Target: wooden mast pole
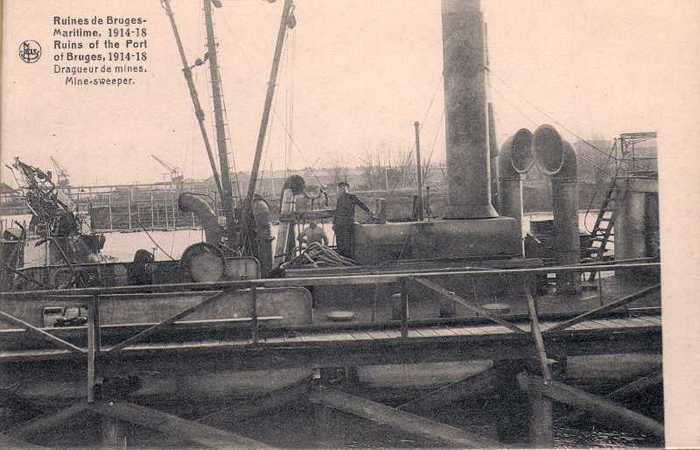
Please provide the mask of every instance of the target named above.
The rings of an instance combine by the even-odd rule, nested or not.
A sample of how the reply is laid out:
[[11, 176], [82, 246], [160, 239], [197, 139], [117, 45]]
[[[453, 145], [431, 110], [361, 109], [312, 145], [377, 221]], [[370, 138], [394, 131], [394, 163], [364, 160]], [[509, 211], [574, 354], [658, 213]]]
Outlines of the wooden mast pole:
[[[231, 184], [226, 135], [224, 124], [223, 103], [221, 88], [221, 83], [213, 24], [212, 11], [212, 3], [216, 0], [204, 0], [204, 8], [207, 39], [208, 56], [212, 89], [216, 133], [222, 189], [222, 200], [226, 221], [226, 228], [229, 248], [237, 245], [235, 235], [233, 205], [233, 197]], [[216, 6], [221, 7], [220, 2], [216, 1]]]
[[204, 115], [192, 75], [192, 71], [185, 55], [180, 35], [174, 19], [174, 15], [171, 8], [169, 0], [162, 0], [163, 7], [166, 13], [169, 18], [183, 67], [183, 73], [185, 77], [199, 127], [204, 143], [212, 171], [213, 177], [220, 197], [223, 197], [222, 187], [206, 128], [204, 124]]
[[260, 163], [267, 130], [272, 103], [274, 96], [280, 61], [285, 39], [287, 27], [290, 26], [289, 19], [290, 13], [293, 7], [293, 0], [285, 0], [277, 37], [272, 66], [268, 82], [266, 97], [258, 135], [251, 175], [246, 198], [247, 206], [252, 202], [252, 198], [255, 191]]
[[268, 82], [266, 96], [256, 146], [249, 184], [244, 205], [244, 209], [243, 220], [246, 224], [245, 229], [245, 233], [249, 236], [248, 245], [250, 245], [252, 212], [252, 200], [255, 192], [264, 144], [270, 116], [272, 103], [274, 96], [281, 56], [288, 27], [293, 28], [294, 24], [289, 20], [294, 6], [293, 0], [285, 0], [280, 21], [272, 65]]

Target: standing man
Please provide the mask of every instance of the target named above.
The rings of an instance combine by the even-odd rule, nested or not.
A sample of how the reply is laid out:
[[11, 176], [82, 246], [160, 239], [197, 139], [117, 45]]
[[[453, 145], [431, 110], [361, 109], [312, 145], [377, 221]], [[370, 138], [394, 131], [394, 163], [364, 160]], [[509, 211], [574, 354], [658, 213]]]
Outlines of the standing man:
[[352, 231], [354, 222], [355, 206], [358, 206], [373, 217], [371, 210], [354, 194], [349, 193], [350, 185], [346, 182], [340, 182], [338, 185], [336, 204], [336, 209], [334, 214], [333, 227], [335, 234], [338, 253], [346, 257], [352, 257], [352, 252], [353, 244], [352, 239], [353, 235]]

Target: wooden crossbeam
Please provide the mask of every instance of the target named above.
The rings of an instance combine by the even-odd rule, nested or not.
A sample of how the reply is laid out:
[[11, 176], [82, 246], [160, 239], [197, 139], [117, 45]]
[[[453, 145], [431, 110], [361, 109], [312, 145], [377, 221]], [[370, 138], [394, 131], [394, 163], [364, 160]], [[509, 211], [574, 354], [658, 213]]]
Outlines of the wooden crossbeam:
[[195, 421], [212, 426], [217, 426], [223, 424], [229, 424], [239, 420], [257, 416], [268, 411], [280, 408], [293, 402], [307, 397], [311, 389], [311, 383], [309, 379], [304, 379], [302, 382], [281, 388], [250, 399], [235, 401], [227, 404], [224, 408], [199, 418]]
[[68, 350], [75, 353], [81, 354], [85, 354], [85, 350], [78, 347], [43, 330], [10, 314], [0, 311], [0, 319], [25, 329], [28, 333], [32, 334], [44, 340], [52, 343], [62, 349]]
[[656, 284], [643, 289], [602, 306], [589, 311], [552, 327], [544, 331], [544, 334], [554, 333], [568, 328], [576, 324], [584, 321], [601, 314], [611, 311], [624, 305], [632, 302], [652, 292], [660, 289], [660, 284]]
[[486, 392], [491, 392], [495, 387], [496, 383], [495, 379], [496, 373], [492, 367], [480, 372], [469, 376], [431, 391], [426, 394], [397, 406], [397, 409], [405, 411], [421, 411], [432, 410], [466, 398], [482, 395]]
[[108, 354], [114, 354], [127, 347], [151, 336], [163, 329], [170, 326], [177, 321], [187, 316], [210, 303], [229, 294], [230, 290], [226, 290], [210, 296], [197, 304], [187, 308], [152, 326], [138, 333], [115, 345], [105, 352]]
[[606, 396], [609, 399], [615, 401], [620, 401], [644, 391], [652, 387], [663, 383], [663, 374], [661, 370], [640, 378], [617, 389]]
[[531, 334], [535, 345], [543, 376], [546, 383], [550, 382], [552, 378], [551, 371], [548, 364], [546, 351], [542, 334], [539, 322], [537, 307], [534, 297], [533, 297], [526, 285], [525, 287], [524, 287], [528, 302], [528, 310], [530, 318]]
[[164, 412], [127, 402], [96, 402], [88, 406], [89, 410], [103, 416], [110, 417], [141, 426], [166, 434], [171, 435], [189, 442], [209, 448], [270, 448], [265, 444], [255, 440], [209, 426], [184, 419]]
[[63, 425], [72, 418], [84, 412], [88, 406], [84, 403], [80, 402], [57, 412], [40, 416], [13, 428], [7, 434], [17, 438], [29, 438], [34, 435], [51, 430]]
[[[606, 395], [606, 399], [614, 401], [623, 401], [631, 397], [639, 394], [653, 387], [663, 383], [663, 374], [660, 370], [649, 375], [637, 379], [617, 389]], [[586, 415], [585, 412], [578, 411], [566, 417], [566, 421], [569, 423], [576, 423]]]
[[619, 423], [638, 431], [652, 434], [664, 438], [664, 425], [653, 419], [628, 409], [614, 402], [591, 394], [560, 382], [552, 381], [545, 385], [542, 378], [538, 376], [522, 373], [517, 376], [520, 388], [527, 392], [535, 392], [562, 403], [582, 409], [602, 419]]
[[472, 304], [458, 295], [446, 289], [432, 281], [421, 278], [414, 278], [415, 282], [434, 291], [442, 296], [459, 304], [465, 307], [471, 311], [483, 316], [517, 333], [527, 334], [528, 332], [517, 326], [509, 322], [495, 316], [487, 310], [477, 305]]
[[406, 412], [369, 400], [351, 395], [337, 390], [323, 388], [309, 397], [312, 402], [318, 404], [363, 418], [379, 424], [386, 425], [403, 432], [422, 437], [443, 445], [456, 448], [502, 448], [503, 444], [462, 430], [448, 425], [436, 422], [414, 414]]

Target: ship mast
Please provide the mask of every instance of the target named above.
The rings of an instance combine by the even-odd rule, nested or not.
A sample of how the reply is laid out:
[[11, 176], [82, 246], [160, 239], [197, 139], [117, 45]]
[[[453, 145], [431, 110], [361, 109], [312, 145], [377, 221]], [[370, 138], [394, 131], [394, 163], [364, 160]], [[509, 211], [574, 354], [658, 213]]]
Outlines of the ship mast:
[[[169, 18], [179, 53], [183, 67], [183, 73], [185, 77], [199, 127], [204, 143], [212, 171], [214, 181], [220, 198], [223, 198], [222, 186], [217, 169], [204, 121], [205, 118], [194, 82], [192, 74], [192, 68], [189, 64], [185, 54], [180, 35], [177, 27], [169, 0], [162, 0], [162, 5], [166, 13]], [[199, 61], [194, 65], [200, 65]]]
[[256, 247], [251, 244], [255, 235], [253, 228], [254, 220], [252, 216], [252, 203], [257, 183], [259, 170], [273, 101], [281, 57], [287, 32], [287, 28], [294, 28], [296, 24], [296, 20], [293, 15], [294, 5], [293, 0], [285, 0], [278, 30], [273, 59], [267, 86], [267, 90], [257, 140], [253, 163], [251, 170], [250, 179], [246, 196], [243, 208], [242, 221], [244, 225], [243, 230], [246, 236], [246, 242], [243, 246], [253, 249]]
[[272, 103], [274, 96], [279, 65], [286, 35], [287, 28], [293, 28], [295, 19], [291, 15], [293, 8], [293, 0], [285, 0], [277, 37], [272, 66], [268, 82], [266, 96], [258, 136], [252, 169], [246, 199], [246, 207], [250, 206], [256, 187], [260, 163], [266, 135]]
[[233, 206], [233, 199], [225, 129], [221, 88], [221, 83], [213, 24], [212, 11], [212, 3], [221, 8], [220, 0], [204, 0], [204, 10], [207, 39], [208, 56], [211, 82], [215, 121], [216, 138], [219, 157], [219, 162], [222, 190], [222, 201], [226, 222], [226, 229], [228, 240], [228, 247], [232, 248], [237, 245]]

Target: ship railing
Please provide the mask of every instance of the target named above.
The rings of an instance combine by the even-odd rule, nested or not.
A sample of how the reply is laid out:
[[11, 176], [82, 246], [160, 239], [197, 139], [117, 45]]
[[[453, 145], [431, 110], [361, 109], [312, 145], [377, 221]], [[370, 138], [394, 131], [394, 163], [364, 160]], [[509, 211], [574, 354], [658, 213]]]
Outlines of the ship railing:
[[[534, 344], [544, 380], [552, 380], [544, 342], [545, 336], [567, 330], [579, 323], [622, 307], [660, 289], [659, 283], [647, 286], [632, 293], [576, 315], [545, 330], [541, 328], [537, 300], [530, 292], [532, 277], [551, 273], [622, 272], [633, 271], [654, 272], [660, 270], [660, 262], [628, 262], [537, 268], [463, 270], [431, 272], [423, 272], [315, 277], [302, 277], [219, 282], [173, 284], [147, 286], [149, 292], [215, 291], [201, 301], [137, 333], [110, 347], [102, 348], [101, 341], [100, 298], [106, 295], [143, 293], [144, 286], [127, 286], [103, 288], [84, 288], [53, 290], [8, 292], [0, 293], [0, 298], [38, 298], [51, 302], [64, 301], [68, 298], [79, 299], [87, 304], [87, 315], [86, 332], [87, 348], [81, 348], [51, 333], [49, 329], [43, 329], [1, 310], [0, 320], [11, 323], [27, 332], [79, 357], [87, 357], [88, 377], [88, 400], [94, 402], [97, 361], [105, 357], [112, 357], [124, 350], [158, 333], [209, 304], [236, 291], [245, 290], [252, 296], [252, 316], [244, 319], [250, 326], [251, 345], [259, 345], [259, 326], [263, 318], [258, 317], [258, 289], [263, 288], [327, 286], [363, 286], [400, 285], [400, 329], [402, 338], [409, 338], [410, 326], [425, 325], [426, 319], [409, 320], [409, 283], [416, 283], [457, 304], [487, 320], [504, 327], [511, 333], [529, 335]], [[436, 282], [434, 278], [459, 277], [475, 279], [489, 276], [506, 277], [510, 286], [521, 290], [527, 303], [529, 329], [493, 312], [446, 289]], [[385, 326], [396, 326], [396, 320], [379, 324]], [[307, 328], [319, 331], [319, 326], [313, 324]], [[298, 332], [304, 331], [302, 326], [294, 328]]]

